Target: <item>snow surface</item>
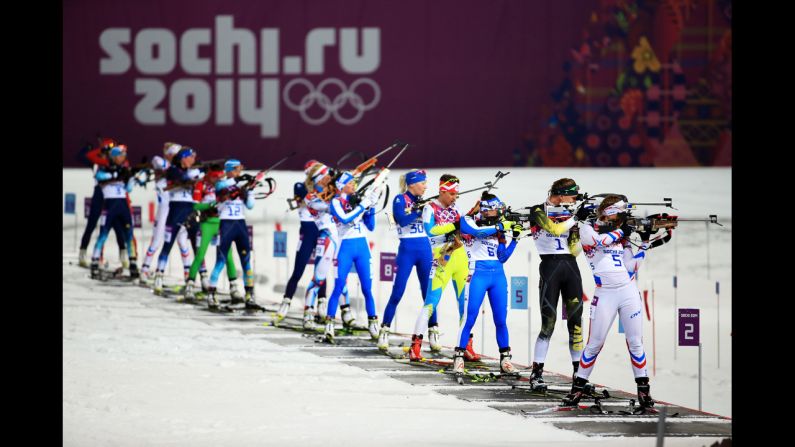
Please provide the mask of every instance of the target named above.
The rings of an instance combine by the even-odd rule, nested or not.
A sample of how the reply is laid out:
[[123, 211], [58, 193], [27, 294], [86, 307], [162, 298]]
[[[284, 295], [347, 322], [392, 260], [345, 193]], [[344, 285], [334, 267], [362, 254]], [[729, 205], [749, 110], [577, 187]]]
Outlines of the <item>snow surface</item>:
[[[535, 441], [565, 445], [623, 444], [652, 445], [649, 439], [587, 438], [579, 434], [487, 408], [485, 404], [465, 402], [328, 359], [268, 342], [267, 336], [231, 331], [219, 321], [191, 319], [162, 307], [168, 302], [140, 288], [110, 288], [86, 279], [87, 271], [67, 264], [76, 260], [74, 216], [64, 215], [64, 445], [157, 445], [336, 444], [405, 444], [409, 442], [473, 445]], [[652, 394], [658, 400], [698, 408], [698, 347], [679, 347], [674, 360], [675, 325], [673, 275], [678, 274], [677, 305], [701, 309], [701, 338], [703, 346], [703, 410], [731, 417], [731, 170], [719, 168], [695, 169], [505, 169], [512, 173], [501, 181], [497, 195], [516, 207], [541, 203], [552, 180], [571, 176], [589, 193], [620, 192], [637, 201], [657, 201], [670, 196], [681, 217], [702, 217], [716, 213], [725, 227], [683, 222], [672, 243], [651, 252], [638, 277], [640, 290], [654, 286], [655, 335], [650, 321], [644, 321], [644, 339], [651, 376]], [[299, 240], [297, 215], [287, 211], [286, 200], [301, 172], [273, 172], [280, 190], [247, 214], [248, 221], [253, 225], [257, 299], [264, 304], [282, 300], [274, 286], [283, 286], [292, 268], [293, 252], [287, 260], [273, 258], [273, 231], [277, 221], [287, 233], [290, 252]], [[632, 391], [634, 383], [624, 341], [615, 324], [591, 376], [593, 382]], [[532, 344], [540, 325], [537, 288], [539, 259], [530, 239], [522, 240], [505, 267], [507, 276], [530, 275]], [[395, 252], [399, 241], [380, 214], [372, 237], [377, 310], [382, 314], [392, 285], [378, 281], [378, 252]], [[64, 169], [63, 192], [78, 193], [78, 241], [84, 227], [82, 199], [91, 195], [93, 186], [88, 169]], [[396, 331], [410, 333], [421, 306], [419, 283], [413, 275], [397, 312]], [[508, 322], [515, 363], [527, 364], [528, 332], [527, 312], [511, 309]], [[565, 321], [558, 319], [545, 369], [565, 373], [570, 371]], [[454, 345], [459, 320], [452, 292], [445, 291], [439, 310], [443, 345]], [[151, 235], [147, 206], [155, 197], [151, 188], [133, 191], [132, 202], [144, 208], [144, 228], [135, 232], [143, 253]], [[485, 305], [485, 336], [479, 320], [475, 327], [475, 345], [478, 350], [483, 342], [485, 355], [498, 356], [489, 306]], [[494, 169], [456, 169], [466, 190], [494, 177]], [[717, 364], [715, 280], [720, 281], [720, 369]], [[592, 297], [594, 285], [586, 262], [579, 258], [586, 294]], [[710, 445], [712, 439], [666, 439], [666, 445]], [[174, 283], [181, 277], [177, 250], [172, 251], [169, 273]], [[112, 263], [117, 263], [116, 244], [110, 240], [105, 253]], [[360, 292], [353, 302], [360, 316], [364, 315]], [[473, 193], [460, 199], [464, 209], [476, 199]], [[400, 169], [389, 179], [394, 194]], [[305, 286], [312, 271], [308, 268], [299, 286]], [[429, 170], [431, 180], [447, 171]], [[349, 276], [349, 286], [356, 287], [356, 275]], [[292, 308], [303, 305], [299, 293]], [[427, 195], [436, 194], [433, 185]]]

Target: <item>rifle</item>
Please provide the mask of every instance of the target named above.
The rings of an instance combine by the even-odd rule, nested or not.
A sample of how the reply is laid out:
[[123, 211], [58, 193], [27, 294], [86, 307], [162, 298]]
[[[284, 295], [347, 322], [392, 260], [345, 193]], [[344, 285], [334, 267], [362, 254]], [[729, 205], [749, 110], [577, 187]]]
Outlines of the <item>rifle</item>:
[[641, 218], [639, 217], [629, 216], [627, 220], [627, 224], [633, 227], [636, 232], [655, 232], [661, 229], [672, 229], [677, 228], [679, 222], [707, 222], [722, 226], [717, 220], [717, 215], [710, 215], [705, 219], [691, 219], [693, 218], [680, 219], [676, 216], [667, 215], [663, 213]]
[[116, 178], [98, 182], [101, 186], [111, 181], [123, 180], [126, 183], [131, 178], [136, 178], [136, 183], [140, 186], [145, 186], [148, 182], [153, 180], [154, 172], [147, 162], [147, 158], [145, 155], [140, 164], [129, 166], [112, 165], [104, 168], [103, 169], [110, 171], [114, 171], [118, 173], [118, 177]]
[[221, 158], [223, 159], [218, 159], [202, 161], [198, 161], [193, 164], [192, 168], [200, 169], [205, 172], [209, 170], [211, 166], [216, 165], [223, 166], [227, 159]]
[[[391, 167], [394, 163], [410, 145], [407, 143], [402, 143], [403, 147], [387, 166], [380, 169], [373, 179], [371, 179], [360, 186], [358, 190], [353, 193], [349, 199], [352, 205], [354, 206], [361, 202], [362, 197], [371, 191], [384, 185], [385, 183]], [[382, 210], [386, 208], [389, 196], [389, 186], [386, 185], [385, 201]], [[375, 165], [371, 165], [370, 169]]]
[[[577, 195], [575, 203], [571, 205], [565, 204], [560, 204], [568, 209], [576, 204], [576, 210], [578, 210], [582, 207], [584, 207], [589, 210], [588, 218], [596, 218], [596, 210], [603, 199], [610, 195], [618, 195], [627, 205], [627, 211], [636, 210], [638, 206], [664, 206], [676, 210], [676, 208], [672, 206], [672, 198], [663, 198], [663, 202], [630, 202], [625, 194], [603, 193], [591, 195], [587, 193]], [[575, 215], [577, 211], [574, 212]]]
[[136, 165], [129, 167], [129, 173], [131, 177], [135, 177], [137, 183], [141, 186], [146, 187], [147, 183], [155, 180], [154, 171], [151, 166], [147, 157], [143, 156], [140, 163]]
[[[518, 208], [518, 210], [515, 210], [510, 207], [509, 206], [503, 214], [506, 220], [516, 222], [523, 224], [528, 223], [532, 226], [535, 224], [535, 219], [531, 213], [531, 207], [526, 207]], [[525, 211], [519, 211], [521, 210], [527, 210]]]
[[[472, 192], [485, 189], [489, 192], [492, 188], [497, 189], [494, 185], [499, 181], [499, 179], [509, 174], [510, 172], [503, 173], [499, 170], [496, 175], [498, 179], [493, 182], [489, 181], [484, 182], [484, 186], [482, 186], [463, 191], [458, 193], [458, 196]], [[420, 198], [414, 203], [412, 207], [412, 211], [417, 211], [425, 205], [430, 202], [439, 197], [439, 194], [426, 198]]]
[[264, 182], [268, 184], [269, 190], [266, 192], [258, 192], [254, 194], [255, 199], [265, 199], [275, 192], [276, 186], [276, 181], [271, 177], [264, 177], [272, 170], [297, 153], [294, 150], [293, 152], [284, 157], [268, 168], [260, 171], [253, 176], [248, 174], [244, 174], [238, 177], [237, 182], [242, 181], [246, 182], [240, 187], [242, 189], [250, 191], [258, 186], [262, 186]]
[[[492, 189], [497, 189], [495, 185], [504, 177], [511, 173], [507, 172], [504, 173], [498, 170], [496, 174], [496, 179], [492, 182], [486, 182], [487, 187], [485, 192], [488, 193]], [[479, 207], [480, 201], [478, 200], [475, 204], [469, 211], [467, 215], [471, 216], [475, 214], [475, 213], [479, 211]]]
[[[354, 177], [361, 177], [367, 174], [371, 168], [375, 165], [379, 157], [402, 143], [398, 139], [388, 147], [358, 165], [351, 172]], [[317, 196], [328, 203], [331, 199], [337, 191], [334, 183], [344, 171], [340, 169], [336, 169], [329, 173], [332, 177], [327, 188]], [[350, 153], [339, 160], [341, 161], [347, 158], [352, 153]]]

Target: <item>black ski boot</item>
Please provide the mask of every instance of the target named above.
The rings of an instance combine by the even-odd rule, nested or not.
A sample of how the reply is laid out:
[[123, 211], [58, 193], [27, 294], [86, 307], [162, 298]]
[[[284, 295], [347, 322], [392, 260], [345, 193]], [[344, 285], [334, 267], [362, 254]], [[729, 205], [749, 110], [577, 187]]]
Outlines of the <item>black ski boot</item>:
[[99, 279], [100, 274], [98, 261], [92, 261], [90, 267], [90, 275], [91, 279]]
[[531, 385], [533, 386], [533, 389], [546, 389], [547, 386], [542, 376], [543, 372], [544, 363], [533, 362], [532, 367], [530, 378]]
[[576, 379], [576, 375], [578, 371], [580, 362], [578, 361], [573, 361], [572, 363], [573, 367], [572, 382]]
[[131, 259], [129, 268], [130, 274], [130, 278], [134, 280], [140, 278], [140, 274], [138, 269], [137, 264], [135, 259]]
[[650, 396], [650, 392], [649, 377], [640, 377], [635, 379], [637, 385], [637, 389], [638, 403], [641, 408], [649, 408], [654, 406], [655, 402]]
[[585, 393], [584, 390], [588, 382], [587, 379], [576, 377], [573, 382], [572, 387], [570, 393], [563, 399], [562, 406], [577, 406], [580, 400]]
[[245, 309], [251, 311], [264, 311], [264, 308], [257, 303], [254, 298], [253, 293], [253, 287], [248, 287], [248, 285], [245, 289], [245, 294], [244, 298], [245, 302]]

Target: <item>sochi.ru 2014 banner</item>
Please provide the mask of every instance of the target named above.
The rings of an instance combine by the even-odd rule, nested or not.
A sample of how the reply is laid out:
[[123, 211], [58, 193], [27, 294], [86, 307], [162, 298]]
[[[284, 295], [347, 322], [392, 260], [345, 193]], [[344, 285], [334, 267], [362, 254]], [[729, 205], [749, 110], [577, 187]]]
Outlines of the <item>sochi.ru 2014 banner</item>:
[[555, 85], [567, 52], [589, 16], [582, 12], [599, 3], [594, 0], [484, 2], [479, 0], [382, 2], [333, 0], [303, 2], [268, 0], [250, 1], [72, 1], [64, 3], [63, 50], [63, 151], [65, 166], [79, 166], [75, 155], [82, 145], [101, 135], [127, 142], [133, 160], [157, 153], [166, 140], [194, 146], [203, 160], [236, 155], [251, 168], [262, 167], [291, 150], [303, 153], [285, 167], [299, 169], [305, 160], [316, 156], [330, 162], [352, 149], [371, 153], [398, 138], [416, 145], [400, 161], [401, 166], [491, 166], [512, 164], [513, 150]]

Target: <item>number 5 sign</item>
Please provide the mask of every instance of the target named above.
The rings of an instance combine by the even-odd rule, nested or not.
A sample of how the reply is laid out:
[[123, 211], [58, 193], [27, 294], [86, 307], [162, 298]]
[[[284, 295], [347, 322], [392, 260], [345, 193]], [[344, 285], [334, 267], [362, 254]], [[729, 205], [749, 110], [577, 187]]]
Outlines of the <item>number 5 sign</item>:
[[528, 309], [528, 277], [520, 276], [513, 276], [511, 279], [511, 309]]
[[678, 309], [679, 321], [679, 346], [699, 346], [700, 340], [699, 315], [699, 309]]

